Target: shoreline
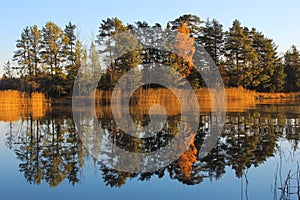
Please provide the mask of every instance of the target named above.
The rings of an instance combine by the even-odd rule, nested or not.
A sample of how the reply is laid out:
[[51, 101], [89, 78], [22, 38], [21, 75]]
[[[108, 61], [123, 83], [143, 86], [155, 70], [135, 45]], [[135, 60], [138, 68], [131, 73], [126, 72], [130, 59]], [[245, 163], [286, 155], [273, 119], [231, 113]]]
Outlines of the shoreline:
[[[248, 101], [263, 102], [271, 100], [281, 101], [294, 100], [300, 99], [300, 92], [293, 92], [287, 93], [279, 92], [281, 93], [261, 92], [257, 92], [252, 90], [248, 90], [241, 88], [225, 88], [226, 96], [226, 101]], [[155, 89], [150, 88], [146, 90], [142, 89], [138, 89], [133, 93], [133, 97], [138, 98], [142, 97], [151, 98], [159, 98], [159, 95], [164, 95], [165, 99], [169, 97], [171, 102], [174, 97], [170, 89], [161, 88]], [[72, 96], [63, 96], [65, 97], [45, 98], [47, 104], [53, 106], [72, 106]], [[110, 100], [112, 92], [107, 90], [97, 90], [95, 94], [95, 101], [98, 103], [105, 102], [102, 104], [110, 104]], [[206, 88], [194, 89], [199, 101], [209, 101], [210, 97], [210, 91]], [[13, 93], [18, 92], [23, 95], [28, 93], [15, 90], [1, 90], [0, 93], [6, 94], [9, 91], [15, 92]], [[2, 94], [2, 98], [6, 98], [6, 96]], [[36, 93], [42, 95], [42, 93]], [[89, 98], [87, 97], [81, 97], [84, 98]]]

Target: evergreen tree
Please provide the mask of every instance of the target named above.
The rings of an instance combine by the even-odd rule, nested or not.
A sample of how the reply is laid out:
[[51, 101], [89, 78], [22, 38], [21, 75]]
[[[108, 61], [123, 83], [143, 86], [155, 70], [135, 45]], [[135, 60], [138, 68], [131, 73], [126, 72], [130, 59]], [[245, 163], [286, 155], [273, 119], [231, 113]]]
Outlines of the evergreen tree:
[[21, 35], [21, 38], [17, 40], [17, 49], [14, 54], [14, 60], [17, 61], [17, 62], [19, 66], [15, 68], [18, 69], [19, 73], [19, 77], [29, 85], [29, 92], [31, 92], [36, 89], [37, 89], [39, 85], [37, 82], [37, 75], [39, 71], [40, 59], [40, 32], [37, 26], [35, 25], [31, 27], [26, 27], [23, 31]]
[[250, 87], [252, 83], [252, 69], [255, 64], [256, 64], [257, 60], [257, 54], [253, 48], [252, 49], [253, 42], [251, 39], [251, 33], [247, 27], [245, 27], [244, 26], [243, 31], [245, 37], [244, 44], [244, 49], [242, 53], [243, 64], [241, 69], [240, 76], [240, 82], [243, 87], [246, 88], [246, 89]]
[[154, 23], [156, 24], [152, 26], [148, 25], [148, 23], [139, 21], [135, 23], [135, 26], [131, 25], [128, 26], [128, 27], [136, 37], [136, 39], [142, 43], [144, 47], [151, 47], [149, 48], [160, 46], [163, 42], [162, 40], [163, 36], [164, 32], [161, 25], [158, 23]]
[[274, 68], [274, 73], [272, 77], [272, 82], [270, 90], [272, 92], [284, 92], [284, 88], [285, 84], [286, 75], [284, 71], [284, 66], [281, 61], [280, 59], [275, 65]]
[[65, 69], [65, 63], [67, 60], [66, 56], [67, 54], [65, 46], [67, 46], [69, 42], [69, 39], [59, 26], [52, 22], [47, 22], [45, 26], [43, 27], [42, 32], [42, 48], [41, 55], [42, 53], [42, 58], [44, 62], [50, 71], [51, 80], [50, 94], [56, 96], [56, 95], [60, 96], [66, 94], [66, 91], [64, 87], [64, 82], [66, 79], [66, 74], [64, 73]]
[[128, 29], [123, 25], [122, 21], [117, 18], [107, 18], [107, 20], [102, 20], [102, 22], [100, 25], [99, 29], [99, 33], [97, 36], [96, 44], [99, 46], [99, 53], [107, 55], [106, 56], [104, 61], [107, 66], [111, 65], [112, 63], [116, 58], [115, 51], [114, 53], [115, 47], [113, 35], [115, 35], [116, 31], [120, 31]]
[[35, 90], [39, 88], [40, 83], [38, 83], [37, 77], [40, 71], [40, 66], [41, 60], [40, 56], [41, 46], [41, 33], [37, 25], [32, 26], [34, 27], [30, 27], [30, 59], [32, 60], [33, 66], [33, 71], [29, 78], [30, 85], [31, 89]]
[[292, 45], [290, 49], [285, 53], [284, 58], [285, 72], [287, 76], [286, 80], [285, 89], [287, 92], [298, 91], [299, 91], [300, 87], [300, 55], [295, 45]]
[[[80, 77], [81, 81], [80, 80], [81, 88], [87, 88], [83, 90], [89, 91], [94, 87], [97, 85], [98, 81], [96, 78], [100, 76], [101, 70], [100, 66], [99, 57], [95, 46], [94, 41], [92, 41], [89, 48], [88, 52], [86, 51], [81, 52], [81, 62], [82, 62], [80, 67], [82, 68]], [[90, 94], [84, 94], [87, 95], [92, 95]]]
[[296, 70], [296, 76], [295, 74], [296, 81], [295, 79], [296, 90], [294, 91], [299, 92], [300, 90], [300, 69], [299, 64]]
[[[90, 74], [84, 78], [94, 80], [97, 74], [102, 73], [101, 84], [100, 88], [111, 89], [123, 74], [142, 63], [151, 65], [140, 67], [137, 71], [137, 81], [151, 82], [155, 70], [160, 70], [163, 64], [172, 66], [184, 76], [196, 88], [204, 85], [203, 80], [198, 72], [193, 67], [194, 42], [202, 44], [215, 62], [221, 72], [223, 80], [226, 86], [241, 86], [263, 92], [300, 91], [300, 54], [296, 47], [292, 46], [285, 54], [283, 64], [277, 53], [277, 47], [274, 42], [255, 29], [249, 31], [247, 27], [242, 27], [239, 21], [235, 20], [225, 35], [221, 24], [216, 20], [207, 20], [203, 28], [201, 19], [194, 15], [183, 15], [173, 21], [169, 22], [165, 30], [157, 23], [152, 27], [146, 22], [137, 22], [133, 25], [125, 25], [117, 18], [108, 18], [101, 22], [96, 42], [92, 42], [88, 52], [82, 48], [82, 44], [75, 35], [76, 26], [70, 22], [62, 29], [53, 22], [49, 22], [40, 30], [36, 25], [24, 28], [16, 44], [17, 49], [14, 53], [13, 59], [18, 65], [12, 68], [9, 62], [4, 65], [5, 78], [12, 78], [14, 74], [19, 78], [20, 86], [23, 90], [29, 87], [31, 92], [36, 89], [52, 96], [71, 95], [73, 84], [78, 72], [81, 67], [87, 68]], [[103, 73], [100, 68], [99, 52], [104, 59], [100, 61], [106, 69]], [[144, 70], [145, 74], [152, 74], [146, 79], [141, 76], [140, 70]], [[166, 45], [167, 51], [159, 50], [162, 44]], [[175, 41], [172, 47], [168, 49], [170, 41]], [[179, 34], [173, 34], [173, 30], [177, 30]], [[128, 84], [133, 85], [132, 81], [128, 79]]]
[[74, 72], [71, 73], [77, 74], [77, 71], [82, 67], [80, 66], [85, 65], [87, 58], [87, 54], [86, 49], [84, 49], [80, 40], [77, 40], [75, 46], [75, 67], [73, 69]]
[[222, 25], [215, 19], [211, 20], [210, 22], [208, 18], [202, 31], [204, 33], [201, 37], [201, 43], [204, 47], [205, 49], [210, 55], [214, 61], [217, 66], [220, 64], [220, 60], [224, 52], [224, 33], [222, 27]]
[[14, 53], [13, 59], [19, 64], [19, 73], [20, 77], [23, 77], [29, 74], [30, 75], [32, 74], [33, 68], [33, 63], [30, 61], [32, 61], [30, 58], [31, 53], [30, 52], [30, 27], [26, 26], [28, 27], [24, 28], [21, 34], [21, 38], [17, 40], [17, 44], [16, 45], [17, 49]]
[[33, 63], [33, 76], [34, 74], [35, 78], [39, 71], [40, 58], [40, 54], [41, 34], [39, 29], [37, 25], [32, 26], [34, 27], [30, 27], [30, 47], [31, 58]]
[[52, 22], [47, 22], [45, 26], [43, 27], [42, 32], [42, 57], [44, 61], [44, 63], [48, 65], [50, 72], [51, 76], [62, 74], [63, 70], [63, 65], [62, 67], [63, 62], [65, 59], [65, 52], [63, 48], [68, 42], [67, 36], [64, 33], [61, 28], [54, 23]]
[[252, 46], [255, 51], [257, 56], [255, 65], [253, 66], [251, 71], [252, 75], [252, 88], [257, 90], [266, 92], [269, 91], [276, 91], [272, 84], [276, 84], [280, 85], [279, 78], [284, 79], [284, 74], [280, 73], [280, 69], [276, 74], [277, 78], [273, 77], [275, 72], [275, 67], [280, 68], [280, 62], [276, 52], [277, 48], [271, 39], [266, 38], [261, 32], [257, 32], [254, 28], [251, 32], [252, 37], [251, 37], [253, 42]]
[[21, 38], [17, 40], [17, 50], [14, 54], [14, 58], [18, 63], [20, 67], [21, 72], [21, 76], [27, 76], [27, 75], [31, 78], [35, 76], [37, 74], [40, 61], [40, 56], [39, 58], [40, 50], [40, 32], [37, 26], [38, 25], [35, 25], [31, 27], [26, 27], [23, 31], [21, 35]]
[[67, 47], [69, 51], [68, 52], [68, 59], [72, 62], [76, 61], [75, 60], [75, 56], [74, 53], [76, 41], [77, 39], [75, 34], [76, 26], [77, 25], [75, 25], [70, 22], [65, 26], [65, 27], [64, 31], [66, 35], [69, 39], [66, 47]]
[[[83, 48], [81, 43], [78, 39], [75, 46], [75, 54], [76, 58], [75, 63], [75, 68], [74, 68], [72, 73], [77, 74], [77, 71], [81, 72], [79, 73], [77, 78], [80, 80], [78, 87], [80, 91], [84, 91], [80, 88], [85, 87], [85, 81], [87, 77], [90, 77], [89, 71], [87, 71], [88, 65], [87, 66], [88, 59], [88, 55], [87, 50]], [[78, 95], [80, 94], [75, 94]], [[86, 95], [85, 93], [84, 95]]]
[[250, 69], [255, 59], [255, 54], [252, 48], [251, 49], [252, 42], [249, 37], [249, 32], [247, 28], [243, 28], [238, 20], [235, 20], [232, 26], [226, 34], [225, 45], [226, 66], [228, 70], [231, 74], [230, 81], [230, 86], [242, 86], [246, 87], [250, 85], [249, 79], [250, 73]]
[[[101, 79], [109, 82], [110, 84], [109, 88], [112, 88], [117, 82], [121, 75], [139, 64], [140, 64], [140, 57], [139, 53], [140, 47], [139, 43], [137, 39], [137, 33], [133, 34], [132, 32], [133, 27], [132, 25], [128, 26], [123, 25], [122, 21], [116, 18], [109, 18], [105, 21], [103, 20], [100, 27], [96, 42], [99, 46], [99, 53], [104, 56], [104, 64], [106, 64], [106, 68], [105, 75]], [[139, 31], [138, 29], [134, 31]]]
[[90, 63], [93, 75], [93, 79], [98, 75], [101, 73], [101, 69], [100, 64], [99, 57], [97, 53], [96, 47], [94, 43], [94, 41], [92, 41], [90, 47], [89, 51], [89, 55]]
[[11, 66], [10, 61], [8, 61], [4, 64], [3, 68], [4, 74], [6, 78], [11, 79], [13, 78], [13, 71]]
[[74, 82], [78, 71], [76, 67], [76, 60], [77, 58], [75, 53], [76, 47], [76, 41], [77, 39], [75, 34], [76, 26], [70, 22], [65, 26], [64, 32], [68, 38], [68, 43], [66, 43], [64, 47], [63, 47], [66, 54], [67, 60], [65, 68], [67, 73], [67, 78], [66, 76], [67, 82], [67, 89], [69, 94], [73, 94], [72, 93], [73, 84]]

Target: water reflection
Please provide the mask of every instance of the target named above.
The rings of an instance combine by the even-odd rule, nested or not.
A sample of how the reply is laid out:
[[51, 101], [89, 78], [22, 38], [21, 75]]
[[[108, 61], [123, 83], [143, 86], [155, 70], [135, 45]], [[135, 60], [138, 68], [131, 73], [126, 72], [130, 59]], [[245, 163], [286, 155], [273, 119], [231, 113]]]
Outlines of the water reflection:
[[[278, 150], [278, 141], [282, 138], [287, 139], [293, 146], [293, 151], [297, 150], [300, 134], [300, 106], [296, 104], [259, 105], [243, 112], [227, 112], [226, 123], [222, 135], [215, 146], [209, 154], [200, 159], [198, 153], [203, 142], [204, 137], [211, 133], [210, 129], [213, 119], [210, 112], [200, 113], [200, 121], [198, 132], [194, 134], [189, 147], [180, 158], [166, 167], [154, 172], [140, 173], [134, 173], [122, 172], [111, 168], [110, 162], [100, 163], [93, 155], [99, 155], [101, 147], [106, 145], [105, 141], [109, 138], [122, 149], [134, 152], [147, 152], [154, 151], [169, 143], [179, 130], [180, 115], [174, 114], [168, 116], [165, 126], [155, 137], [141, 139], [130, 136], [119, 129], [113, 119], [109, 107], [98, 107], [97, 110], [99, 134], [93, 135], [94, 138], [86, 138], [93, 141], [89, 147], [84, 146], [75, 127], [71, 108], [57, 109], [52, 108], [45, 111], [42, 117], [33, 117], [29, 115], [17, 121], [7, 123], [6, 146], [14, 151], [20, 163], [19, 170], [29, 183], [40, 184], [45, 180], [52, 188], [67, 180], [74, 185], [79, 182], [84, 164], [90, 162], [101, 171], [103, 182], [110, 187], [120, 187], [125, 184], [127, 179], [134, 178], [143, 181], [149, 180], [154, 176], [161, 178], [166, 175], [187, 185], [193, 185], [201, 183], [206, 179], [211, 180], [219, 180], [226, 172], [226, 167], [230, 167], [235, 171], [235, 175], [240, 178], [244, 176], [247, 169], [261, 165], [269, 158], [274, 156]], [[143, 125], [149, 123], [149, 117], [143, 112], [137, 111], [132, 108], [132, 117], [135, 122]], [[88, 114], [85, 118], [92, 127], [95, 123]], [[114, 152], [107, 151], [105, 155], [114, 159]]]

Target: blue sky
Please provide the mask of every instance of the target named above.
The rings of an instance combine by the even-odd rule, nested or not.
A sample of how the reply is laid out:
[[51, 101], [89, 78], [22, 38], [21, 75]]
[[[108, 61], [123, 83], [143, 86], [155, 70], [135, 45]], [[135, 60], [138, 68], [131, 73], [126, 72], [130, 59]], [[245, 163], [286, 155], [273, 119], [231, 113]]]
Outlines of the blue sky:
[[87, 0], [81, 1], [74, 0], [72, 1], [54, 0], [50, 1], [22, 0], [1, 1], [0, 18], [0, 75], [2, 72], [2, 66], [7, 60], [11, 59], [15, 49], [15, 42], [19, 37], [24, 27], [36, 24], [40, 27], [44, 25], [47, 21], [53, 21], [57, 24], [62, 27], [70, 20], [78, 26], [80, 37], [84, 42], [88, 43], [97, 32], [101, 20], [110, 17], [117, 17], [125, 23], [132, 23], [139, 20], [144, 20], [151, 24], [158, 22], [164, 25], [169, 21], [174, 19], [183, 14], [195, 14], [205, 21], [207, 17], [218, 19], [225, 29], [229, 27], [234, 19], [238, 19], [246, 26], [250, 28], [255, 27], [260, 31], [270, 38], [279, 46], [279, 51], [284, 52], [293, 44], [300, 47], [300, 0], [273, 1], [269, 0], [255, 0], [249, 1], [233, 0], [221, 1], [211, 0], [207, 1], [195, 0], [150, 0], [146, 1], [130, 0], [115, 0], [105, 1], [99, 0], [91, 1]]

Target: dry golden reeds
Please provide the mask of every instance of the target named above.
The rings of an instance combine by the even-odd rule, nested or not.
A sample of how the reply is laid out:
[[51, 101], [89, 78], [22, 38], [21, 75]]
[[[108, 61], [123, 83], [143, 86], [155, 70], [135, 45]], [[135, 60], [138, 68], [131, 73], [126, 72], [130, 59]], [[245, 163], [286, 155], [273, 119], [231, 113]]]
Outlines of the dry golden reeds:
[[37, 93], [35, 92], [31, 94], [31, 97], [27, 94], [26, 93], [13, 90], [8, 90], [4, 91], [0, 91], [0, 121], [16, 121], [20, 119], [21, 118], [26, 118], [30, 116], [34, 119], [38, 119], [44, 116], [46, 111], [47, 106], [46, 101], [47, 103], [45, 96], [41, 93]]
[[[134, 92], [131, 97], [131, 103], [130, 112], [133, 114], [147, 114], [152, 105], [158, 104], [162, 105], [166, 110], [169, 115], [173, 115], [181, 113], [181, 108], [178, 100], [172, 91], [173, 90], [179, 90], [181, 89], [171, 89], [160, 88], [156, 89], [139, 89]], [[291, 99], [299, 97], [299, 93], [260, 93], [254, 91], [242, 89], [242, 87], [238, 88], [225, 88], [226, 98], [220, 99], [216, 102], [226, 106], [226, 112], [242, 112], [250, 108], [263, 101], [269, 102], [269, 99], [276, 99], [277, 102], [279, 98], [280, 99]], [[212, 103], [211, 98], [218, 97], [218, 91], [214, 90], [209, 90], [206, 88], [195, 89], [195, 93], [199, 104], [199, 112], [212, 112]], [[111, 104], [110, 99], [111, 101], [112, 91], [106, 91], [98, 90], [95, 95], [97, 107], [99, 110], [103, 110], [99, 114], [105, 110], [107, 111], [107, 106]], [[189, 104], [189, 95], [191, 95], [187, 90], [181, 90], [180, 94], [186, 97], [186, 102], [183, 103]], [[121, 91], [117, 91], [117, 95], [121, 95]], [[119, 99], [118, 104], [122, 104]]]

